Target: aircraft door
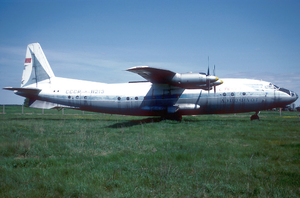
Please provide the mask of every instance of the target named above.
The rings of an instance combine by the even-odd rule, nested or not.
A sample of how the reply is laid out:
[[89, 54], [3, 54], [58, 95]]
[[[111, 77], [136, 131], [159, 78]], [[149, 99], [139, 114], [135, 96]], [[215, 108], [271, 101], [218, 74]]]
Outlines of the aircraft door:
[[82, 90], [80, 93], [80, 103], [81, 107], [89, 106], [90, 104], [91, 95], [90, 95], [89, 91], [85, 90]]
[[276, 89], [274, 89], [274, 104], [281, 102], [280, 101], [280, 95], [278, 90]]
[[132, 110], [132, 97], [126, 97], [125, 108], [126, 109], [123, 109], [124, 112], [129, 111], [131, 114]]
[[81, 90], [67, 90], [66, 93], [68, 96], [67, 95], [68, 99], [68, 105], [74, 107], [79, 107], [81, 106], [80, 102], [81, 100], [80, 96], [81, 98]]
[[161, 102], [163, 106], [164, 105], [168, 105], [170, 98], [171, 100], [171, 93], [172, 95], [171, 90], [172, 89], [163, 89], [162, 98]]
[[217, 96], [217, 111], [221, 111], [219, 112], [218, 113], [224, 112], [226, 111], [227, 97], [226, 99], [227, 93], [225, 92], [221, 93]]
[[151, 106], [159, 106], [163, 105], [164, 102], [162, 101], [164, 100], [163, 97], [163, 88], [161, 86], [157, 85], [152, 85], [151, 89], [149, 91], [146, 96], [147, 100], [147, 104]]
[[135, 110], [136, 109], [138, 105], [137, 104], [138, 97], [131, 97], [131, 101], [130, 104], [131, 102], [130, 106], [131, 112]]

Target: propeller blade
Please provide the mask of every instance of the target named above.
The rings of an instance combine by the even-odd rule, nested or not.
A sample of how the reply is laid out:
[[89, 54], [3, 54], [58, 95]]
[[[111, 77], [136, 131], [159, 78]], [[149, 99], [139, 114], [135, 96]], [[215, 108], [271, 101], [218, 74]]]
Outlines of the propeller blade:
[[[210, 80], [208, 80], [207, 82], [208, 90], [208, 94], [210, 91]], [[205, 76], [209, 76], [210, 75], [209, 68], [209, 55], [208, 57], [208, 68], [207, 75]]]
[[215, 66], [214, 64], [213, 74], [215, 77]]
[[211, 75], [210, 74], [209, 69], [209, 55], [208, 58], [208, 69], [207, 76]]
[[[214, 64], [213, 74], [215, 77], [215, 66]], [[216, 94], [216, 86], [214, 86], [214, 94]]]

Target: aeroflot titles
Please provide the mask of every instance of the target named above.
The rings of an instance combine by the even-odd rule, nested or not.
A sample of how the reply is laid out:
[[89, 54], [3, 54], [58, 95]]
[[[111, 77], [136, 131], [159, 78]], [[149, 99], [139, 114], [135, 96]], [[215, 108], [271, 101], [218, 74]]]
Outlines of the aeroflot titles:
[[227, 102], [231, 103], [234, 102], [251, 102], [249, 101], [254, 102], [258, 102], [258, 98], [251, 98], [253, 99], [245, 98], [247, 99], [244, 98], [242, 99], [224, 99], [220, 100], [224, 103]]
[[84, 94], [88, 93], [93, 94], [104, 94], [104, 90], [66, 90], [66, 94], [82, 94], [80, 93]]

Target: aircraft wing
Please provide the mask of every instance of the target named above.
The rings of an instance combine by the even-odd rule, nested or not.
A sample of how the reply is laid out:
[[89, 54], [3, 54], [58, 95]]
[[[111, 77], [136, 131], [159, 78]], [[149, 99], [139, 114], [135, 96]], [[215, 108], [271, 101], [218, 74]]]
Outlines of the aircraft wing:
[[171, 71], [162, 69], [154, 68], [146, 66], [136, 66], [138, 67], [133, 67], [126, 70], [127, 71], [129, 71], [138, 74], [144, 78], [148, 81], [158, 84], [170, 84], [170, 83], [172, 79], [176, 74], [176, 73]]

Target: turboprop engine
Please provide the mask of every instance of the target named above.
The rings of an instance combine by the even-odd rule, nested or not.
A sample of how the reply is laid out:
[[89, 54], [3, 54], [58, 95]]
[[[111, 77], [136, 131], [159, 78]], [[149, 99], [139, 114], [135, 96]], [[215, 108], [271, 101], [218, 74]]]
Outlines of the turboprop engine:
[[[171, 82], [172, 85], [184, 88], [195, 89], [199, 89], [200, 87], [209, 86], [214, 86], [214, 83], [218, 81], [219, 79], [219, 78], [215, 76], [207, 75], [199, 73], [176, 73], [172, 79]], [[218, 84], [220, 83], [216, 83], [216, 85]]]

